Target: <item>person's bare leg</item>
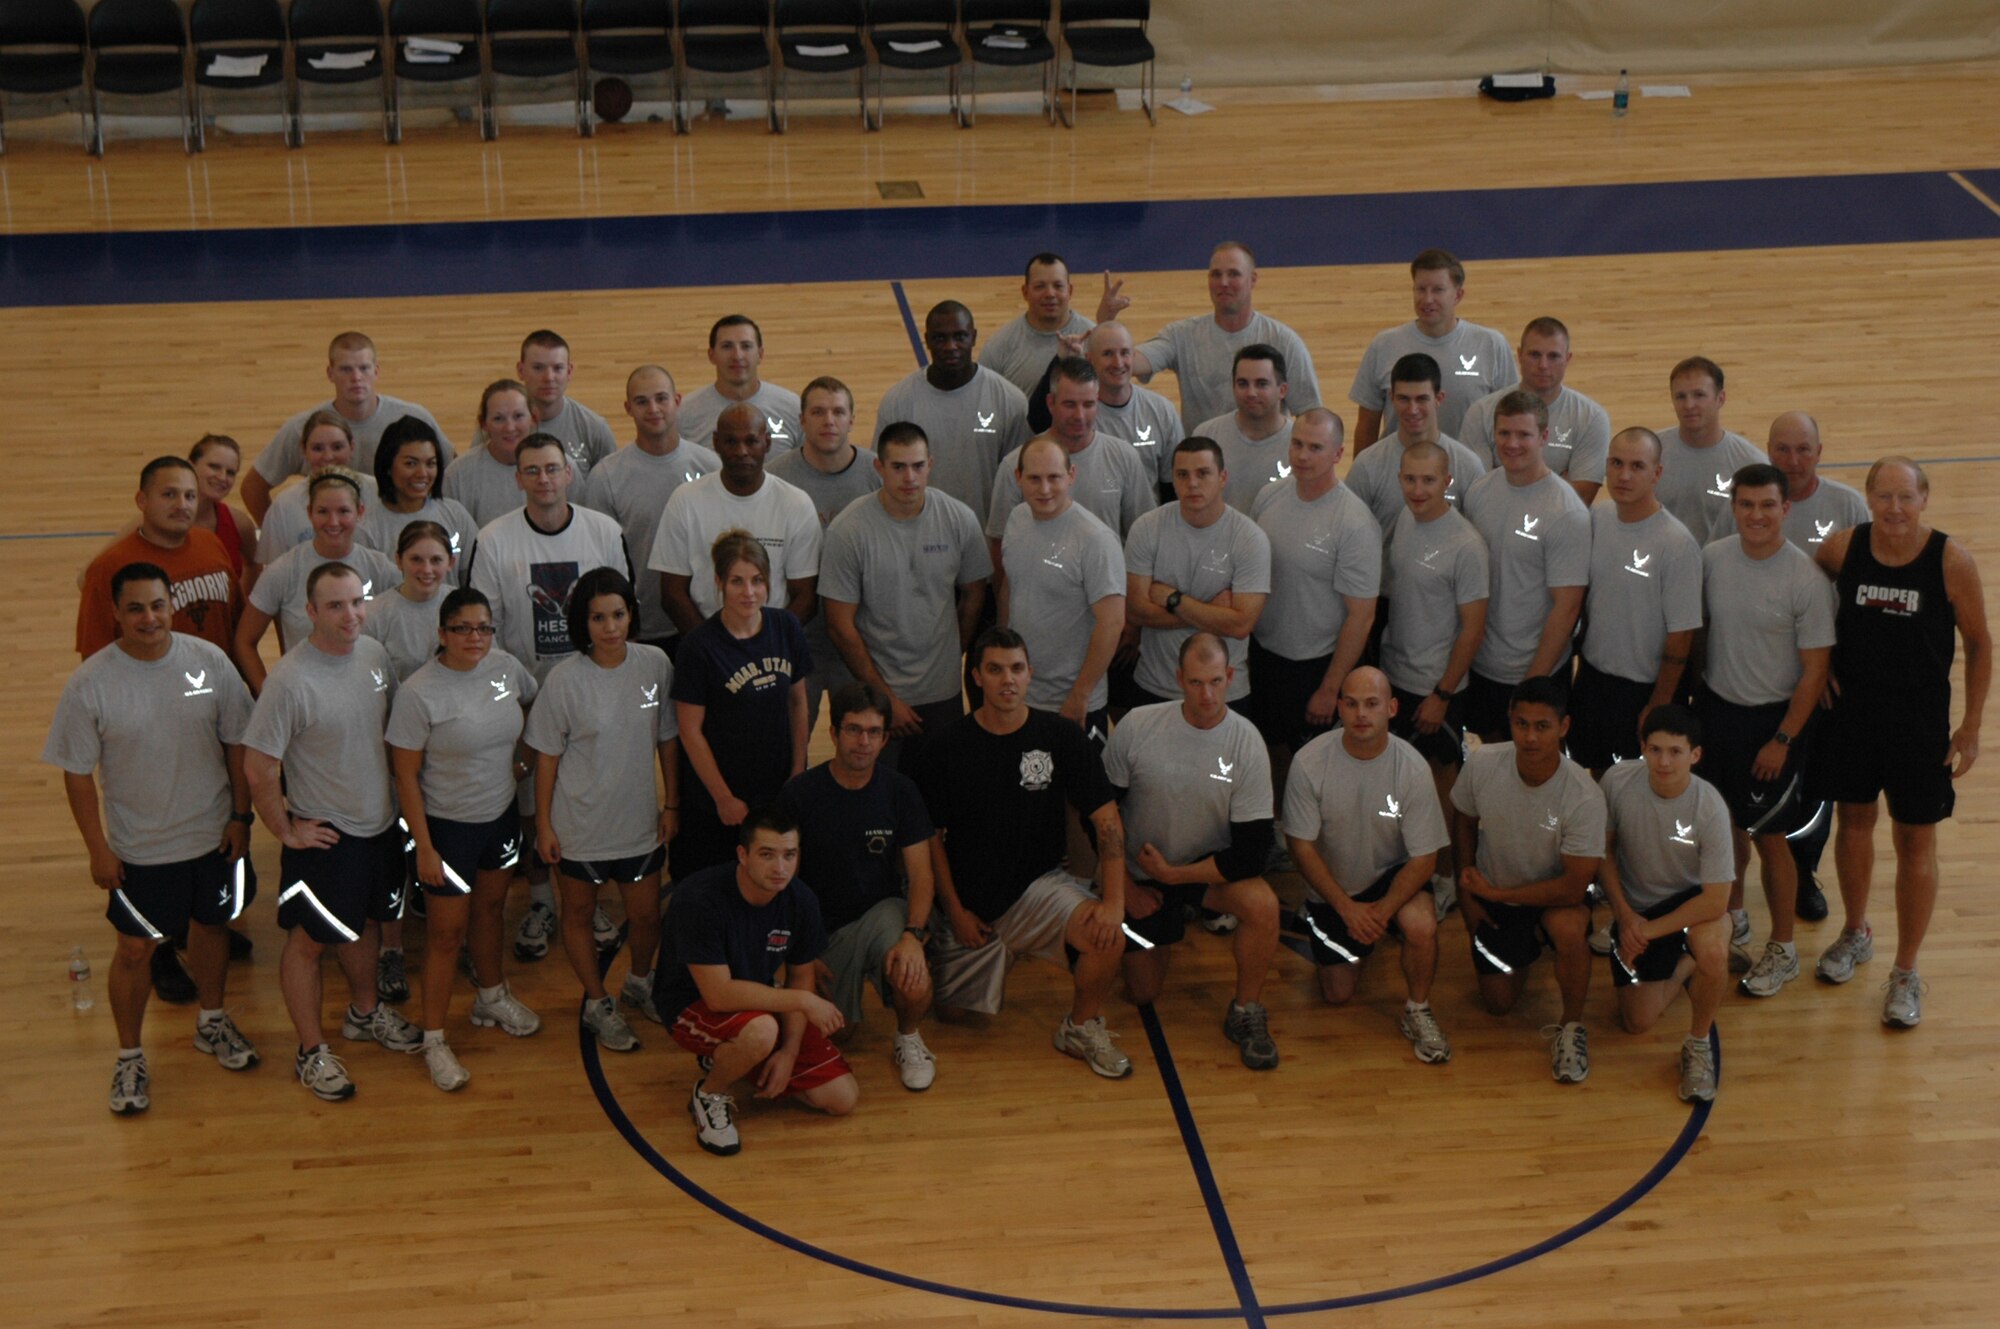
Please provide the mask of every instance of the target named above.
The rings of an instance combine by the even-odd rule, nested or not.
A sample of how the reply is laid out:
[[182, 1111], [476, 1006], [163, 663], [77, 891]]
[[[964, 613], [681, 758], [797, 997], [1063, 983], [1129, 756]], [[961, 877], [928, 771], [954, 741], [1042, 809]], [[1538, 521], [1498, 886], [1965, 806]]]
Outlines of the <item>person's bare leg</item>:
[[1258, 877], [1209, 888], [1203, 899], [1208, 908], [1235, 915], [1240, 922], [1231, 940], [1236, 971], [1235, 1002], [1240, 1005], [1258, 1002], [1278, 946], [1280, 909], [1276, 895], [1264, 878]]
[[150, 971], [151, 958], [158, 943], [148, 939], [119, 934], [107, 980], [108, 997], [121, 1048], [139, 1047], [145, 1013], [152, 990]]
[[1555, 972], [1562, 1002], [1562, 1024], [1582, 1023], [1587, 995], [1592, 956], [1588, 947], [1589, 913], [1582, 905], [1545, 909], [1541, 920], [1555, 948]]
[[1898, 927], [1895, 967], [1906, 971], [1915, 969], [1919, 949], [1926, 935], [1935, 905], [1938, 886], [1935, 827], [1930, 825], [1907, 825], [1892, 821], [1892, 840], [1896, 856], [1896, 907]]
[[443, 1029], [448, 1016], [451, 989], [455, 979], [459, 949], [466, 936], [473, 905], [468, 897], [433, 895], [427, 903], [426, 942], [422, 973], [422, 1026], [426, 1031]]
[[226, 974], [229, 957], [228, 928], [224, 925], [191, 921], [188, 930], [187, 969], [196, 986], [200, 1009], [217, 1010], [223, 1008], [226, 991]]
[[1874, 838], [1878, 809], [1875, 803], [1843, 803], [1838, 805], [1835, 848], [1836, 872], [1844, 909], [1843, 931], [1858, 931], [1866, 926], [1875, 855]]
[[303, 926], [295, 926], [288, 930], [286, 942], [280, 958], [280, 983], [288, 1013], [293, 1021], [300, 1048], [310, 1051], [325, 1042], [322, 1014], [323, 999], [321, 965], [324, 946], [308, 936]]

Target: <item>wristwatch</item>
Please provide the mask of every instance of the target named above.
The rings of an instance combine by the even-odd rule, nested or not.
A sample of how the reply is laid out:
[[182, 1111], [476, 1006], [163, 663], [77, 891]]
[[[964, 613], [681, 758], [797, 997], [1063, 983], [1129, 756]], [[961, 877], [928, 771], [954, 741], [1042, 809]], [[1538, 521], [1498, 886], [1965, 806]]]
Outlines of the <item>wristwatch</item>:
[[1176, 612], [1184, 597], [1182, 591], [1174, 590], [1167, 598], [1164, 606], [1167, 612], [1171, 613]]
[[1793, 740], [1791, 735], [1781, 729], [1774, 734], [1773, 740], [1782, 746], [1789, 747]]
[[922, 944], [927, 944], [931, 936], [929, 927], [907, 926], [902, 931], [913, 936]]
[[253, 825], [256, 818], [254, 810], [244, 812], [232, 812], [231, 821], [247, 826]]

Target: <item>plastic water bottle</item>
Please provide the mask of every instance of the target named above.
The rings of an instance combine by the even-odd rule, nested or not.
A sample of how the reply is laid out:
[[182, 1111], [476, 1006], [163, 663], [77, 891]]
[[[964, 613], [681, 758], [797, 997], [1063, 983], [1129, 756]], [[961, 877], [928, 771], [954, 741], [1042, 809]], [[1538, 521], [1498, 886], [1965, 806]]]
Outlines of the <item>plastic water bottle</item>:
[[68, 965], [72, 1006], [75, 1011], [87, 1011], [93, 1007], [94, 1000], [90, 984], [91, 970], [82, 944], [73, 947]]
[[1193, 84], [1191, 73], [1184, 73], [1180, 86], [1180, 96], [1183, 101], [1191, 100]]
[[1614, 116], [1622, 118], [1628, 114], [1630, 98], [1630, 86], [1628, 72], [1622, 68], [1612, 97]]

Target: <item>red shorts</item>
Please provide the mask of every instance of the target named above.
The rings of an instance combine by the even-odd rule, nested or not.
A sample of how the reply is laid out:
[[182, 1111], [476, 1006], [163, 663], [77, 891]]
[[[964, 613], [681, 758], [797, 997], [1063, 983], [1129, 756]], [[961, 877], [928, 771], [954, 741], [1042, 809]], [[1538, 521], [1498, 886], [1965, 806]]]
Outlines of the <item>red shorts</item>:
[[[671, 1035], [681, 1047], [698, 1055], [711, 1055], [718, 1046], [734, 1039], [753, 1020], [768, 1012], [748, 1011], [718, 1013], [699, 1000], [685, 1008], [670, 1026]], [[853, 1072], [836, 1047], [814, 1025], [807, 1024], [785, 1093], [793, 1096], [825, 1085]]]

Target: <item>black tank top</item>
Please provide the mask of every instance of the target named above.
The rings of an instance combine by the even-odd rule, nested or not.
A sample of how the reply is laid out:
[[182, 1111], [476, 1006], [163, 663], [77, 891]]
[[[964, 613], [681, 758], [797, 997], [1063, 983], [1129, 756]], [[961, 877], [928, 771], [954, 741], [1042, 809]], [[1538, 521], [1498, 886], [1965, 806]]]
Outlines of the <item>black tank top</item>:
[[1955, 612], [1947, 597], [1943, 566], [1947, 535], [1935, 529], [1915, 559], [1900, 567], [1885, 566], [1872, 554], [1872, 522], [1855, 527], [1836, 584], [1838, 598], [1833, 669], [1844, 693], [1856, 686], [1912, 702], [1949, 703], [1949, 676], [1955, 649]]

